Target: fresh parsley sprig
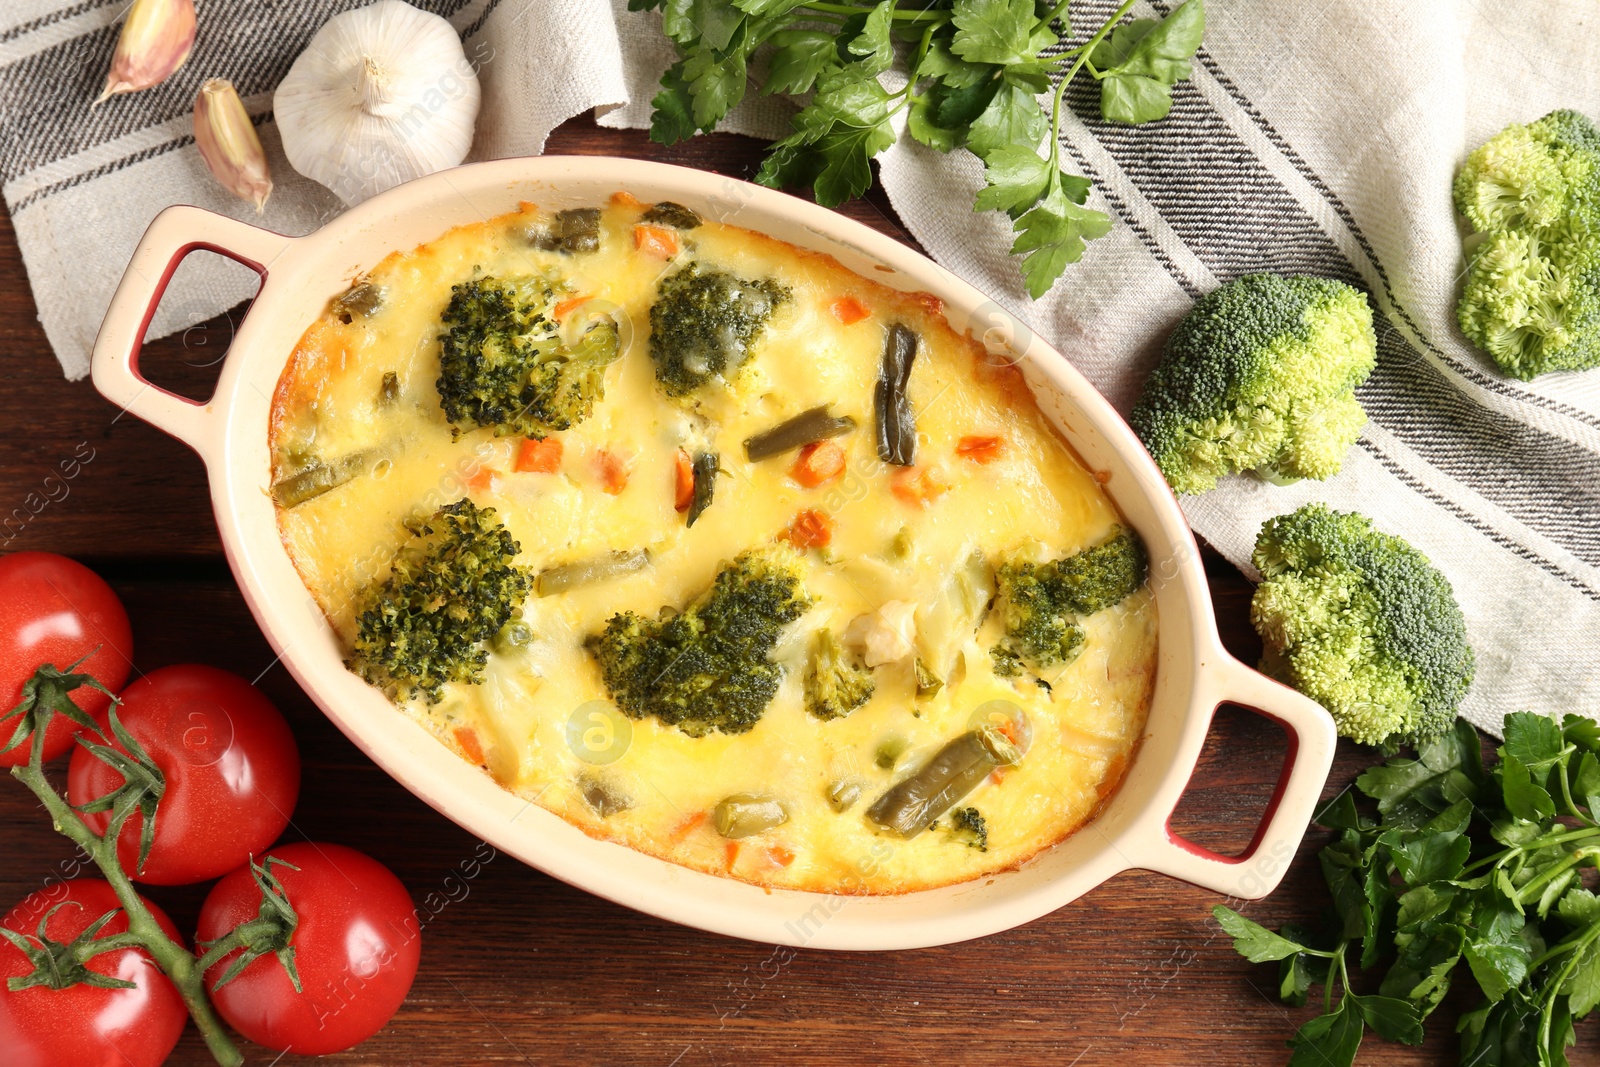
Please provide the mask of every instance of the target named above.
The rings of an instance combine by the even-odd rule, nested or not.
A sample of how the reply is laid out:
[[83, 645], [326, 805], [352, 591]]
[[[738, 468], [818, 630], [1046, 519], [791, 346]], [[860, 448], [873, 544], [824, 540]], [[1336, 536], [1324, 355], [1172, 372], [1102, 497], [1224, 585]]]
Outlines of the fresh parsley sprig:
[[[1240, 953], [1255, 962], [1278, 961], [1281, 999], [1302, 1006], [1312, 986], [1323, 985], [1323, 1013], [1303, 1025], [1291, 1040], [1291, 1067], [1349, 1067], [1366, 1029], [1407, 1044], [1421, 1044], [1424, 1024], [1463, 970], [1481, 992], [1481, 1005], [1460, 1019], [1461, 1063], [1475, 1067], [1568, 1067], [1566, 1049], [1575, 1043], [1573, 1024], [1600, 1003], [1600, 900], [1581, 880], [1600, 858], [1600, 725], [1573, 714], [1561, 722], [1528, 712], [1508, 715], [1497, 766], [1484, 768], [1476, 732], [1466, 723], [1422, 746], [1414, 758], [1395, 758], [1360, 775], [1355, 788], [1377, 803], [1374, 819], [1347, 790], [1318, 813], [1316, 821], [1339, 835], [1318, 857], [1334, 902], [1332, 927], [1321, 935], [1288, 926], [1276, 934], [1222, 906], [1213, 913]], [[1387, 966], [1374, 996], [1352, 992], [1349, 971]]]
[[[1082, 43], [1066, 47], [1068, 0], [1053, 5], [1033, 0], [629, 0], [632, 10], [662, 9], [664, 33], [675, 42], [680, 58], [662, 77], [662, 88], [653, 101], [652, 138], [668, 145], [713, 128], [743, 99], [753, 69], [765, 62], [764, 93], [806, 98], [787, 137], [773, 144], [756, 180], [771, 186], [810, 186], [818, 202], [832, 207], [871, 186], [870, 160], [895, 142], [894, 120], [903, 113], [909, 136], [938, 151], [969, 150], [984, 162], [986, 184], [973, 208], [1002, 211], [1011, 218], [1027, 290], [1036, 299], [1112, 225], [1107, 214], [1084, 206], [1091, 183], [1063, 168], [1060, 145], [1063, 96], [1074, 77], [1085, 72], [1099, 83], [1102, 117], [1133, 125], [1164, 118], [1171, 109], [1171, 86], [1190, 75], [1190, 59], [1202, 41], [1204, 0], [1189, 0], [1163, 18], [1121, 22], [1135, 3], [1127, 0]], [[881, 77], [903, 62], [904, 87], [890, 91]], [[1038, 101], [1055, 81], [1048, 119]]]

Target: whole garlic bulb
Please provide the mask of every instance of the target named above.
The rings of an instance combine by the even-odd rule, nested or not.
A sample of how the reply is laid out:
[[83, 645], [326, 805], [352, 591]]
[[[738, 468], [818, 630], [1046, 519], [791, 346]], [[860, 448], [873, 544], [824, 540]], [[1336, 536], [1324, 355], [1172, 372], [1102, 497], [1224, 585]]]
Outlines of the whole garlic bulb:
[[333, 17], [317, 33], [275, 91], [274, 110], [286, 156], [295, 169], [332, 190], [351, 206], [407, 180], [461, 163], [470, 148], [480, 97], [479, 84], [454, 29], [442, 18], [398, 0], [383, 0]]

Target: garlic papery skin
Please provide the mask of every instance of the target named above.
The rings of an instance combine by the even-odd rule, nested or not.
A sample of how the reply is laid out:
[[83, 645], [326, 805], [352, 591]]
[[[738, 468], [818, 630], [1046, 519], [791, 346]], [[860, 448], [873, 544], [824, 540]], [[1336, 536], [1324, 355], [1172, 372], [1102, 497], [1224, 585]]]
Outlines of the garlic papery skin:
[[398, 0], [383, 0], [332, 18], [317, 33], [275, 91], [274, 112], [288, 160], [296, 170], [333, 190], [346, 204], [353, 205], [405, 181], [459, 164], [470, 149], [480, 96], [478, 81], [455, 30], [442, 18]]
[[134, 0], [126, 15], [113, 55], [111, 67], [102, 93], [93, 103], [98, 104], [114, 95], [144, 90], [156, 86], [182, 67], [193, 47], [196, 31], [196, 13], [193, 0]]
[[273, 188], [265, 152], [254, 125], [233, 84], [225, 79], [212, 78], [205, 82], [196, 98], [193, 117], [196, 144], [209, 171], [229, 192], [253, 204], [260, 215]]

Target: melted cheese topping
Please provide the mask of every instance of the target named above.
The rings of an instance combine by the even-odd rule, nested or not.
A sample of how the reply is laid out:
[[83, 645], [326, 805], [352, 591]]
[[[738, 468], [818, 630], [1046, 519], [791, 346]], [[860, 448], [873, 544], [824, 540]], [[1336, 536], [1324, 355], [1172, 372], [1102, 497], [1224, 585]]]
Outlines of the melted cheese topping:
[[[895, 291], [848, 271], [831, 258], [714, 221], [680, 233], [676, 263], [635, 242], [640, 204], [620, 193], [602, 215], [600, 249], [577, 255], [535, 249], [526, 236], [544, 218], [536, 208], [453, 230], [418, 249], [386, 258], [365, 278], [385, 293], [378, 311], [345, 324], [335, 305], [305, 333], [279, 385], [271, 425], [277, 477], [306, 463], [366, 452], [360, 477], [279, 513], [281, 536], [306, 584], [348, 646], [361, 597], [408, 536], [402, 520], [464, 497], [495, 509], [521, 546], [517, 562], [535, 571], [619, 549], [649, 548], [650, 566], [614, 580], [526, 601], [523, 617], [536, 637], [523, 651], [491, 655], [482, 684], [448, 686], [440, 702], [406, 701], [400, 708], [503, 785], [587, 831], [682, 865], [755, 883], [840, 893], [895, 893], [956, 882], [1017, 865], [1081, 827], [1117, 785], [1143, 729], [1154, 671], [1157, 618], [1147, 590], [1087, 620], [1084, 652], [1043, 686], [994, 676], [987, 650], [999, 634], [992, 616], [977, 632], [963, 622], [957, 573], [977, 549], [990, 563], [1036, 541], [1061, 556], [1103, 541], [1119, 522], [1113, 504], [1037, 409], [1018, 374], [948, 327], [936, 299]], [[583, 641], [615, 613], [683, 606], [707, 587], [722, 563], [749, 547], [774, 541], [804, 509], [825, 513], [834, 527], [830, 546], [803, 554], [807, 589], [817, 602], [773, 652], [786, 678], [760, 722], [746, 734], [691, 737], [652, 718], [631, 721], [615, 710]], [[531, 274], [564, 279], [571, 293], [594, 298], [562, 320], [572, 332], [597, 313], [617, 320], [623, 345], [592, 416], [564, 433], [557, 473], [516, 473], [516, 441], [479, 429], [453, 439], [438, 400], [440, 316], [455, 284], [479, 275]], [[692, 257], [706, 266], [791, 287], [734, 386], [715, 381], [686, 402], [668, 399], [657, 385], [646, 341], [658, 279]], [[978, 808], [989, 827], [986, 851], [950, 831], [948, 819], [908, 840], [879, 831], [863, 814], [871, 801], [996, 709], [1021, 707], [1031, 729], [1031, 746], [1018, 764], [994, 773], [959, 803]], [[908, 605], [918, 651], [943, 663], [950, 681], [931, 698], [917, 699], [911, 658], [877, 667], [873, 698], [846, 717], [824, 722], [806, 712], [802, 687], [812, 634], [823, 625], [843, 634], [853, 619], [896, 601]], [[908, 475], [876, 458], [873, 396], [889, 324], [906, 324], [922, 342], [908, 385], [918, 432], [917, 469]], [[791, 476], [795, 453], [748, 463], [743, 440], [822, 403], [858, 426], [838, 440], [848, 459], [842, 476], [813, 489]], [[777, 798], [789, 815], [784, 825], [735, 842], [719, 837], [710, 814], [720, 799], [739, 792]], [[691, 529], [673, 505], [678, 448], [720, 453], [714, 501]], [[862, 796], [841, 814], [825, 795], [838, 782], [857, 784]], [[999, 437], [999, 456], [962, 454], [958, 444], [969, 436]], [[606, 468], [626, 468], [626, 488], [606, 492]], [[398, 399], [380, 401], [386, 373], [398, 376]]]

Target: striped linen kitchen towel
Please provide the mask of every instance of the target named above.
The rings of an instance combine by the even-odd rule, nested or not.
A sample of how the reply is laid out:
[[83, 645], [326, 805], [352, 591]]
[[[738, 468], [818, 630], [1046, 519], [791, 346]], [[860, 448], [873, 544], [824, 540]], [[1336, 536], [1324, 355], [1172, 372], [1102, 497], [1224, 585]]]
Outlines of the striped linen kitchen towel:
[[[1378, 315], [1379, 367], [1360, 395], [1373, 420], [1337, 478], [1276, 488], [1242, 476], [1183, 504], [1195, 530], [1243, 567], [1262, 521], [1314, 499], [1363, 512], [1424, 550], [1450, 577], [1465, 610], [1480, 669], [1463, 713], [1494, 733], [1508, 710], [1600, 713], [1600, 370], [1511, 382], [1461, 337], [1452, 317], [1462, 253], [1448, 188], [1464, 155], [1503, 126], [1567, 106], [1600, 117], [1600, 11], [1588, 0], [1510, 3], [1209, 0], [1206, 42], [1165, 121], [1133, 129], [1103, 124], [1089, 84], [1074, 99], [1063, 148], [1095, 185], [1092, 202], [1119, 222], [1044, 299], [1031, 303], [1021, 291], [1005, 219], [966, 210], [982, 180], [976, 159], [930, 152], [904, 137], [882, 158], [881, 179], [902, 219], [932, 256], [982, 289], [1061, 350], [1123, 411], [1129, 410], [1166, 334], [1197, 296], [1238, 275], [1263, 270], [1339, 277], [1368, 291]], [[46, 330], [68, 375], [79, 376], [112, 285], [147, 220], [166, 203], [193, 202], [249, 219], [251, 211], [212, 186], [192, 146], [187, 107], [206, 76], [232, 77], [259, 121], [279, 186], [262, 224], [304, 233], [338, 210], [331, 196], [287, 168], [270, 119], [271, 90], [322, 20], [360, 0], [202, 0], [200, 36], [191, 62], [162, 88], [88, 109], [103, 77], [122, 0], [9, 0], [0, 18], [0, 173]], [[460, 29], [485, 91], [473, 159], [538, 152], [552, 127], [592, 106], [604, 125], [646, 127], [656, 79], [673, 57], [654, 14], [627, 13], [624, 0], [423, 0]], [[169, 332], [217, 313], [248, 294], [254, 279], [206, 267], [186, 267], [152, 332]], [[785, 107], [758, 96], [733, 113], [728, 128], [772, 138], [788, 131]], [[1079, 29], [1096, 25], [1114, 8], [1113, 0], [1084, 0], [1072, 8]], [[1135, 16], [1169, 11], [1171, 0], [1138, 5]]]

